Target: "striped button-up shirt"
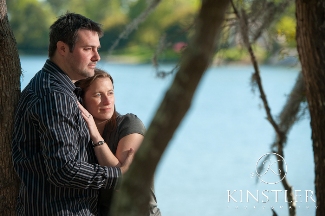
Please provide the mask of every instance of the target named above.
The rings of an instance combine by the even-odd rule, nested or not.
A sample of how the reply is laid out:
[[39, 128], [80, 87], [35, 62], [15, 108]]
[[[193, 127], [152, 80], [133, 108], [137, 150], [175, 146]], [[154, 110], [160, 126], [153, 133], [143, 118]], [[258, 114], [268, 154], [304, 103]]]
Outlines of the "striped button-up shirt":
[[97, 215], [98, 188], [115, 188], [121, 173], [120, 168], [110, 167], [105, 167], [98, 165], [93, 149], [90, 143], [90, 135], [86, 124], [80, 113], [77, 103], [77, 97], [73, 92], [76, 88], [69, 77], [55, 64], [48, 59], [42, 70], [38, 72], [22, 92], [20, 100], [16, 110], [12, 148], [12, 154], [14, 167], [21, 181], [17, 206], [17, 215]]

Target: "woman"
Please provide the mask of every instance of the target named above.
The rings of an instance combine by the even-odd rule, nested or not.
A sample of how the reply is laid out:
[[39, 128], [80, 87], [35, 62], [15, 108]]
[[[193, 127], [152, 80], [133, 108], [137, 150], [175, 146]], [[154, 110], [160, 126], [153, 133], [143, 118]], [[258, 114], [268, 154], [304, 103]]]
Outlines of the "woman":
[[[104, 71], [96, 68], [94, 76], [77, 82], [76, 85], [82, 89], [82, 94], [81, 94], [85, 108], [83, 106], [79, 105], [82, 114], [89, 127], [91, 138], [94, 144], [94, 150], [97, 158], [100, 165], [107, 166], [119, 166], [124, 163], [130, 151], [136, 151], [142, 142], [145, 131], [145, 127], [139, 118], [133, 114], [122, 115], [116, 112], [113, 81], [112, 77]], [[108, 215], [110, 203], [112, 202], [113, 189], [101, 189], [99, 197], [99, 215]], [[160, 211], [157, 207], [156, 199], [152, 190], [151, 192], [152, 196], [148, 215], [160, 215]]]

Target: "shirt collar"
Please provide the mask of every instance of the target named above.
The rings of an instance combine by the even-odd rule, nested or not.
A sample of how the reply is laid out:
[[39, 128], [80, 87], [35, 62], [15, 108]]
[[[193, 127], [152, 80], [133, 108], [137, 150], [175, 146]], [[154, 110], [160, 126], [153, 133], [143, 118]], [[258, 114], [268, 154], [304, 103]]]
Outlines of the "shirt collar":
[[52, 75], [58, 80], [60, 80], [64, 86], [68, 88], [69, 90], [74, 91], [76, 87], [75, 86], [74, 84], [67, 74], [57, 65], [53, 62], [51, 60], [47, 59], [43, 68], [43, 70], [44, 70]]

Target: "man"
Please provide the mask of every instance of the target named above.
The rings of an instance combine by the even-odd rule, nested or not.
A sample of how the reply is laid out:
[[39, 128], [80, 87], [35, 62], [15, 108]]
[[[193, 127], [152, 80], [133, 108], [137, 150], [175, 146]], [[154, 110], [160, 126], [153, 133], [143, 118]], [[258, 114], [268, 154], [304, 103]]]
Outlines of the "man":
[[16, 112], [12, 146], [14, 167], [21, 181], [20, 189], [17, 204], [17, 215], [97, 215], [97, 208], [98, 188], [113, 188], [117, 185], [120, 175], [127, 170], [133, 155], [131, 151], [127, 161], [121, 168], [115, 167], [103, 167], [97, 164], [89, 134], [86, 124], [81, 115], [77, 103], [77, 97], [74, 93], [76, 89], [73, 82], [93, 75], [96, 64], [100, 59], [98, 52], [100, 45], [99, 39], [102, 35], [102, 31], [99, 25], [86, 17], [72, 13], [67, 13], [59, 18], [50, 28], [49, 58], [42, 69], [37, 73], [23, 91]]

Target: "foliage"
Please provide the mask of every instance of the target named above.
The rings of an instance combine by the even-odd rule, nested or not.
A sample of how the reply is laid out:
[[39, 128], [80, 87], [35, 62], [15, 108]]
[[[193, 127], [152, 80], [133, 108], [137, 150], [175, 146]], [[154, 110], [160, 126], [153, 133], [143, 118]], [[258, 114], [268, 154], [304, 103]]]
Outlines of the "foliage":
[[243, 59], [245, 57], [243, 56], [248, 56], [248, 54], [247, 50], [243, 49], [239, 49], [236, 47], [232, 47], [232, 48], [221, 50], [218, 52], [217, 56], [220, 58], [224, 59], [226, 61], [239, 61]]
[[280, 20], [276, 25], [277, 34], [280, 40], [281, 39], [282, 39], [282, 43], [286, 43], [291, 48], [296, 46], [296, 39], [295, 41], [296, 35], [296, 27], [295, 23], [296, 23], [295, 19], [289, 16], [285, 16], [280, 19]]
[[282, 60], [289, 56], [297, 56], [296, 47], [296, 23], [295, 8], [295, 4], [291, 4], [282, 16], [278, 17], [277, 21], [272, 25], [268, 32], [269, 38], [267, 47], [269, 51], [267, 58], [274, 56], [277, 56], [277, 60]]
[[[48, 31], [49, 27], [56, 17], [68, 11], [82, 14], [102, 24], [104, 32], [104, 36], [101, 40], [102, 49], [100, 54], [104, 55], [109, 49], [129, 22], [139, 15], [147, 6], [147, 0], [72, 0], [68, 1], [58, 0], [10, 0], [8, 4], [10, 22], [16, 38], [19, 50], [28, 53], [42, 52], [47, 53], [48, 37]], [[192, 33], [195, 14], [200, 4], [200, 0], [171, 0], [169, 1], [162, 1], [153, 13], [140, 25], [136, 31], [131, 33], [128, 37], [120, 41], [113, 54], [119, 54], [125, 56], [131, 56], [136, 55], [136, 59], [142, 62], [149, 62], [154, 54], [163, 36], [165, 39], [159, 61], [170, 60], [178, 60], [180, 54], [172, 48], [179, 43], [187, 43]], [[292, 5], [271, 27], [263, 38], [264, 41], [259, 41], [259, 48], [264, 49], [259, 58], [262, 61], [287, 48], [295, 48], [295, 9]], [[219, 48], [222, 49], [222, 55], [218, 55], [218, 58], [223, 58], [227, 61], [246, 61], [247, 57], [246, 53], [241, 49], [242, 45], [239, 35], [238, 25], [231, 21], [234, 17], [232, 11], [229, 11], [220, 40]], [[251, 0], [253, 1], [235, 1], [236, 5], [248, 10], [253, 21], [258, 14], [265, 1]], [[269, 4], [278, 4], [278, 1], [270, 1]], [[266, 50], [270, 50], [267, 55]], [[249, 4], [253, 4], [252, 8]]]
[[57, 15], [62, 13], [66, 10], [65, 6], [66, 4], [66, 0], [46, 0], [46, 1], [50, 6], [52, 9], [54, 14], [55, 13]]
[[[247, 49], [246, 49], [242, 47], [231, 47], [229, 48], [224, 48], [219, 50], [216, 56], [216, 58], [221, 59], [225, 62], [235, 62], [246, 63], [250, 63], [250, 57], [248, 52]], [[256, 57], [259, 62], [263, 62], [266, 57], [267, 53], [265, 49], [263, 47], [256, 45], [254, 45], [253, 48], [254, 52], [256, 55]]]
[[[55, 19], [57, 17], [68, 11], [82, 14], [102, 24], [104, 31], [104, 36], [101, 40], [103, 50], [107, 50], [122, 31], [127, 23], [134, 18], [145, 9], [147, 3], [146, 0], [112, 0], [108, 1], [104, 0], [72, 0], [68, 1], [58, 0], [45, 0], [41, 1], [35, 0], [12, 0], [8, 5], [8, 9], [11, 16], [10, 22], [16, 38], [19, 49], [27, 52], [31, 50], [42, 50], [46, 53], [48, 41], [48, 28]], [[117, 48], [125, 51], [132, 50], [127, 48], [127, 46], [138, 46], [144, 48], [138, 48], [145, 50], [149, 47], [152, 49], [151, 56], [161, 36], [165, 31], [169, 37], [170, 42], [187, 41], [186, 33], [186, 29], [192, 22], [192, 18], [199, 4], [199, 0], [192, 0], [190, 1], [182, 0], [180, 1], [169, 1], [163, 2], [144, 24], [140, 26], [137, 32], [131, 34], [129, 40], [122, 40]]]
[[[133, 45], [135, 46], [127, 46], [127, 47], [123, 49], [119, 49], [114, 51], [112, 56], [107, 57], [108, 60], [119, 62], [130, 63], [151, 63], [153, 55], [153, 51], [152, 48], [144, 46], [139, 46]], [[170, 49], [168, 49], [159, 55], [159, 62], [174, 62], [174, 61], [179, 59], [181, 55], [181, 53], [180, 52], [176, 53], [176, 52]]]
[[[149, 45], [150, 46], [156, 46], [162, 33], [167, 33], [166, 37], [168, 38], [170, 42], [179, 42], [179, 40], [187, 42], [187, 38], [186, 36], [187, 32], [187, 28], [193, 23], [193, 18], [195, 14], [195, 7], [192, 0], [192, 6], [190, 3], [191, 1], [183, 1], [164, 1], [160, 4], [156, 10], [139, 29], [140, 33], [142, 30], [142, 34], [137, 34], [137, 41], [139, 41]], [[148, 35], [150, 34], [154, 35], [152, 36], [143, 37], [144, 35]], [[154, 26], [156, 28], [151, 28]], [[173, 10], [170, 9], [173, 8]]]
[[20, 51], [26, 51], [35, 53], [46, 53], [48, 45], [48, 29], [50, 25], [53, 21], [55, 17], [50, 8], [46, 6], [42, 6], [37, 0], [20, 0], [19, 2], [14, 0], [10, 2], [8, 6], [9, 10], [9, 19], [11, 27], [12, 28]]

